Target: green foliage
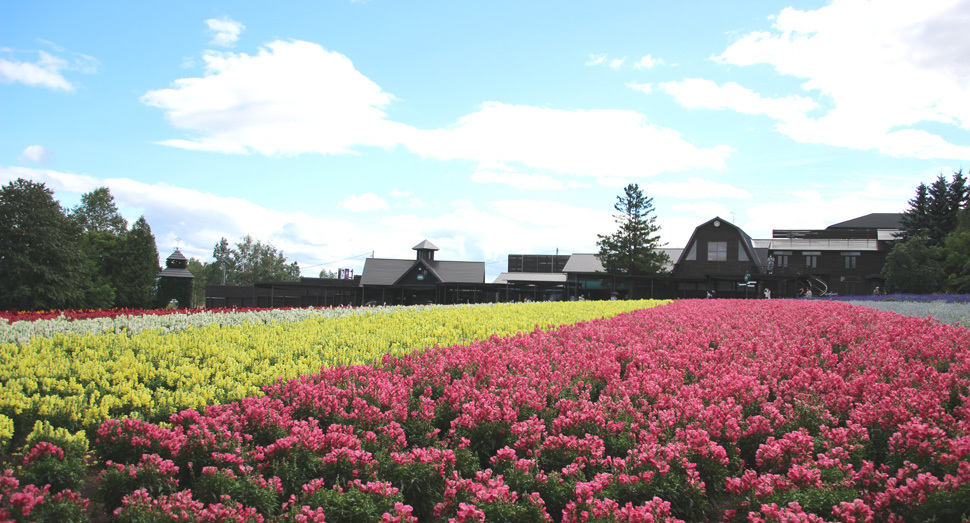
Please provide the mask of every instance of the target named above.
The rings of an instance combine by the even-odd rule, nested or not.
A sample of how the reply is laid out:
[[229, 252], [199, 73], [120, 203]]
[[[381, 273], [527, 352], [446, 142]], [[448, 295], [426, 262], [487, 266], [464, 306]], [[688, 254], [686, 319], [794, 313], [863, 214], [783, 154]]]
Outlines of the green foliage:
[[859, 490], [834, 486], [828, 486], [820, 488], [805, 487], [789, 490], [775, 494], [767, 499], [758, 501], [766, 504], [775, 503], [782, 508], [796, 501], [806, 513], [814, 514], [823, 518], [827, 521], [833, 517], [832, 509], [844, 502], [848, 503], [860, 497]]
[[211, 280], [209, 273], [215, 272], [210, 269], [216, 268], [216, 264], [207, 264], [196, 258], [190, 258], [187, 268], [194, 276], [191, 305], [198, 306], [205, 304], [205, 287], [208, 285], [214, 285], [221, 284], [221, 280]]
[[194, 281], [190, 278], [159, 278], [156, 303], [159, 308], [165, 308], [173, 298], [178, 301], [178, 307], [188, 307], [192, 302], [192, 297]]
[[[51, 492], [58, 492], [68, 489], [77, 489], [87, 471], [87, 465], [83, 457], [79, 457], [66, 452], [61, 456], [46, 454], [28, 461], [26, 459], [19, 473], [20, 478], [23, 483], [41, 486], [50, 485]], [[29, 456], [36, 446], [24, 446], [23, 452], [25, 456]]]
[[0, 191], [0, 310], [44, 310], [77, 307], [82, 300], [83, 258], [79, 242], [79, 229], [53, 198], [53, 193], [45, 185], [20, 178], [7, 184]]
[[80, 204], [71, 212], [71, 217], [85, 233], [94, 232], [108, 233], [114, 236], [121, 236], [127, 231], [127, 222], [119, 213], [113, 197], [107, 187], [101, 187], [82, 195]]
[[193, 497], [198, 501], [209, 504], [220, 503], [222, 496], [229, 496], [232, 500], [240, 503], [245, 506], [254, 508], [261, 514], [265, 516], [272, 516], [280, 505], [279, 497], [276, 491], [272, 488], [272, 484], [262, 485], [255, 479], [247, 475], [240, 477], [224, 470], [220, 470], [213, 473], [205, 474], [198, 478], [192, 487]]
[[945, 287], [947, 292], [961, 294], [970, 293], [970, 209], [963, 209], [958, 217], [958, 225], [956, 230], [947, 237], [942, 253], [943, 259], [942, 268], [946, 275]]
[[124, 237], [111, 232], [95, 230], [91, 230], [81, 235], [81, 246], [85, 261], [85, 282], [84, 297], [80, 307], [87, 309], [102, 309], [113, 308], [115, 303], [115, 291], [119, 274], [121, 257], [124, 249]]
[[942, 174], [928, 187], [921, 183], [914, 198], [909, 201], [910, 208], [905, 211], [901, 218], [903, 229], [903, 241], [908, 241], [918, 236], [924, 236], [930, 245], [937, 247], [942, 246], [946, 238], [957, 226], [959, 212], [967, 208], [968, 194], [967, 182], [961, 170], [955, 172], [949, 182]]
[[158, 254], [155, 237], [143, 215], [132, 226], [123, 239], [124, 248], [119, 258], [118, 278], [116, 280], [116, 294], [115, 307], [124, 308], [151, 308], [155, 302], [156, 286], [160, 269], [158, 261]]
[[342, 491], [334, 489], [321, 488], [299, 498], [292, 509], [293, 514], [299, 514], [300, 507], [307, 506], [314, 508], [321, 507], [326, 517], [327, 523], [352, 523], [374, 521], [380, 521], [383, 514], [394, 514], [394, 504], [402, 502], [402, 497], [398, 494], [385, 496], [378, 493], [364, 492], [356, 488], [348, 488]]
[[150, 308], [153, 302], [158, 256], [151, 231], [143, 217], [128, 232], [126, 221], [119, 213], [109, 190], [104, 186], [82, 196], [81, 203], [68, 214], [53, 199], [53, 193], [43, 185], [20, 179], [5, 186], [0, 193], [0, 270], [0, 309], [35, 310], [82, 308], [96, 309], [121, 307], [136, 308]]
[[924, 294], [936, 292], [942, 285], [945, 275], [940, 263], [940, 249], [934, 248], [924, 236], [916, 236], [909, 240], [895, 245], [888, 255], [883, 270], [889, 292]]
[[220, 274], [223, 264], [226, 268], [226, 285], [251, 285], [258, 281], [298, 281], [300, 276], [300, 270], [297, 262], [287, 264], [286, 257], [271, 244], [265, 244], [249, 235], [238, 241], [234, 249], [229, 247], [228, 241], [224, 238], [214, 247], [213, 255]]
[[16, 511], [12, 521], [17, 523], [26, 522], [84, 523], [90, 520], [86, 509], [87, 501], [82, 499], [78, 493], [65, 492], [64, 494], [45, 497], [44, 503], [36, 506], [31, 510], [29, 518], [18, 519]]
[[598, 235], [597, 244], [599, 248], [598, 257], [607, 273], [614, 275], [631, 277], [665, 274], [664, 266], [669, 260], [668, 256], [657, 248], [662, 246], [659, 235], [660, 227], [655, 223], [656, 217], [651, 215], [654, 211], [652, 199], [645, 196], [637, 184], [629, 184], [624, 190], [624, 195], [618, 197], [613, 209], [620, 213], [614, 216], [619, 229], [611, 235]]

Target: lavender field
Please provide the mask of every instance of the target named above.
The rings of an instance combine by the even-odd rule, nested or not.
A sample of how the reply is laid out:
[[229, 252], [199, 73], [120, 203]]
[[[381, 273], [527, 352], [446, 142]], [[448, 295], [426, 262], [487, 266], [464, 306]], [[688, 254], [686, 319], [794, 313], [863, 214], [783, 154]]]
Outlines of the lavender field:
[[939, 295], [892, 294], [877, 296], [857, 296], [835, 297], [826, 298], [872, 308], [883, 311], [889, 311], [907, 316], [930, 317], [947, 324], [970, 327], [970, 295], [965, 294]]

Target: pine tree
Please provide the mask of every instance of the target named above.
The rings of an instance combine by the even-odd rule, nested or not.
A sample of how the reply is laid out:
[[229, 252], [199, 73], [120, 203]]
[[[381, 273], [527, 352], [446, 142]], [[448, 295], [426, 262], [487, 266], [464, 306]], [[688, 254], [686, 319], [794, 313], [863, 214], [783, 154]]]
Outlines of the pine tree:
[[903, 213], [900, 219], [903, 229], [902, 240], [907, 241], [920, 234], [927, 234], [929, 227], [929, 204], [928, 187], [922, 182], [917, 188], [916, 194], [913, 199], [909, 200], [910, 208]]
[[667, 254], [657, 249], [661, 246], [659, 235], [660, 227], [655, 223], [656, 217], [651, 215], [654, 211], [652, 198], [645, 197], [637, 184], [629, 184], [624, 190], [624, 195], [618, 196], [613, 208], [620, 213], [615, 215], [615, 220], [618, 225], [617, 231], [610, 235], [598, 235], [599, 259], [607, 273], [627, 278], [642, 276], [660, 275], [665, 273], [665, 265], [669, 260]]

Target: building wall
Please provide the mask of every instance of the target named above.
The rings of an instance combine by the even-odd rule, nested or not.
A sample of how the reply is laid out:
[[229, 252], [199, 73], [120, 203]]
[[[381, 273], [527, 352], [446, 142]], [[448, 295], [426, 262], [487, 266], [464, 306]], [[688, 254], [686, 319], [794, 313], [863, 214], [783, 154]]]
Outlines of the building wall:
[[[758, 273], [757, 263], [753, 258], [753, 253], [747, 253], [742, 246], [743, 238], [738, 229], [729, 224], [723, 223], [717, 227], [710, 223], [697, 228], [692, 238], [691, 244], [686, 247], [682, 261], [675, 267], [674, 276], [681, 278], [734, 277], [740, 275], [749, 274], [753, 276]], [[726, 254], [723, 261], [717, 261], [711, 260], [711, 242], [723, 242], [726, 249]], [[692, 249], [694, 249], [695, 260], [686, 260]]]

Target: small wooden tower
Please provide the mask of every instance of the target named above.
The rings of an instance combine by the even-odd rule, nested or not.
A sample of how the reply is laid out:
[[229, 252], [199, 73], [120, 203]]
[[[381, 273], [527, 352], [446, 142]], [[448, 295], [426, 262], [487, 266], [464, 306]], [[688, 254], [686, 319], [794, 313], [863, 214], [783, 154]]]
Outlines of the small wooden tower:
[[417, 252], [417, 260], [422, 260], [434, 261], [434, 252], [439, 250], [436, 246], [426, 239], [412, 248]]
[[177, 248], [166, 260], [166, 268], [159, 273], [158, 295], [158, 306], [162, 308], [173, 306], [179, 308], [186, 308], [191, 306], [194, 275], [187, 268], [188, 260]]

